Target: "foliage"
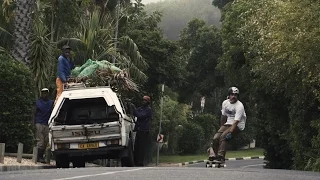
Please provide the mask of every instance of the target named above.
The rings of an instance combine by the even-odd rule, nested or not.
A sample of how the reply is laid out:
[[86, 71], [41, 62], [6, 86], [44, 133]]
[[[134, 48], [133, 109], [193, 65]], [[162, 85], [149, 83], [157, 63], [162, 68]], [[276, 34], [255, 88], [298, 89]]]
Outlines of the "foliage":
[[28, 68], [23, 64], [12, 59], [10, 56], [0, 55], [0, 76], [1, 74], [0, 87], [1, 93], [0, 97], [1, 101], [0, 122], [1, 129], [0, 130], [0, 140], [2, 143], [6, 143], [6, 152], [16, 152], [17, 148], [17, 144], [20, 142], [24, 144], [24, 148], [25, 152], [29, 152], [33, 146], [33, 134], [32, 129], [30, 125], [31, 121], [31, 115], [33, 106], [34, 99], [33, 82], [32, 75]]
[[76, 35], [80, 20], [80, 14], [85, 14], [86, 10], [92, 7], [92, 1], [84, 0], [81, 1], [81, 4], [77, 3], [79, 1], [69, 0], [44, 0], [43, 2], [48, 4], [50, 8], [46, 8], [44, 14], [45, 12], [45, 17], [44, 22], [47, 27], [50, 27], [50, 41], [53, 42], [58, 41], [63, 37], [71, 37], [75, 35]]
[[135, 42], [139, 48], [139, 51], [146, 62], [147, 62], [148, 66], [145, 72], [148, 78], [147, 82], [143, 84], [143, 89], [155, 99], [159, 99], [159, 92], [158, 85], [164, 83], [169, 87], [173, 89], [180, 86], [183, 78], [183, 74], [185, 74], [185, 62], [180, 57], [178, 44], [164, 39], [162, 32], [157, 25], [161, 20], [161, 15], [159, 12], [155, 12], [149, 15], [147, 15], [146, 11], [142, 8], [144, 7], [140, 0], [136, 0], [131, 7], [126, 10], [129, 15], [127, 21], [119, 27], [120, 35], [124, 35], [125, 34], [131, 38]]
[[165, 0], [167, 1], [162, 1], [155, 3], [151, 3], [146, 5], [146, 11], [149, 13], [156, 11], [162, 12], [163, 16], [162, 20], [159, 24], [159, 26], [163, 31], [166, 38], [173, 40], [179, 40], [179, 35], [182, 30], [187, 24], [190, 21], [194, 18], [198, 18], [204, 21], [210, 25], [214, 25], [220, 28], [220, 13], [219, 9], [211, 6], [210, 7], [212, 0]]
[[54, 74], [54, 63], [55, 63], [53, 51], [54, 47], [50, 41], [50, 37], [49, 30], [43, 21], [45, 20], [44, 14], [44, 10], [50, 6], [38, 0], [37, 3], [37, 7], [35, 13], [35, 18], [33, 22], [33, 26], [31, 38], [31, 43], [29, 53], [30, 51], [30, 59], [31, 63], [30, 68], [33, 74], [34, 79], [36, 87], [36, 91], [39, 96], [40, 90], [44, 87], [48, 87], [49, 81]]
[[203, 146], [203, 141], [204, 143], [205, 136], [203, 128], [200, 125], [190, 122], [184, 125], [180, 139], [178, 141], [178, 148], [179, 154], [195, 154], [199, 153], [199, 150], [202, 150], [199, 147]]
[[[309, 17], [319, 17], [319, 11], [318, 2], [312, 1], [258, 1], [242, 0], [228, 4], [224, 7], [222, 35], [224, 53], [219, 62], [218, 69], [222, 70], [226, 76], [227, 82], [237, 83], [244, 94], [240, 96], [248, 102], [249, 112], [256, 120], [257, 135], [262, 147], [266, 150], [267, 167], [271, 168], [304, 169], [315, 146], [311, 139], [319, 134], [310, 124], [312, 120], [318, 118], [319, 114], [318, 104], [319, 100], [317, 91], [319, 82], [318, 73], [318, 66], [319, 52], [316, 47], [320, 43], [319, 34], [319, 19]], [[309, 162], [308, 166], [313, 163], [317, 164], [315, 158]]]
[[135, 43], [129, 37], [125, 36], [121, 37], [119, 41], [119, 51], [115, 48], [114, 43], [112, 38], [113, 34], [113, 27], [112, 22], [113, 20], [111, 16], [107, 14], [105, 15], [101, 14], [101, 10], [97, 8], [91, 13], [89, 13], [89, 17], [83, 16], [81, 19], [81, 30], [76, 37], [72, 38], [64, 38], [58, 42], [58, 46], [60, 47], [65, 44], [69, 44], [71, 48], [75, 51], [76, 55], [76, 63], [80, 64], [84, 63], [88, 59], [103, 60], [107, 60], [111, 62], [115, 60], [119, 67], [124, 68], [130, 68], [130, 74], [135, 78], [141, 82], [145, 81], [147, 77], [142, 71], [147, 65], [144, 60], [140, 54], [138, 49]]
[[233, 0], [213, 0], [212, 3], [212, 4], [220, 9], [224, 9], [222, 8], [224, 7], [229, 3], [235, 1]]
[[218, 60], [222, 53], [221, 44], [221, 39], [219, 30], [213, 26], [209, 26], [205, 25], [205, 22], [198, 19], [194, 19], [188, 23], [188, 25], [182, 32], [180, 36], [180, 43], [185, 53], [190, 55], [187, 58], [189, 64], [185, 67], [189, 73], [187, 75], [187, 84], [181, 89], [184, 91], [195, 92], [199, 92], [200, 94], [209, 96], [212, 95], [212, 90], [216, 88], [218, 85], [216, 82], [216, 78], [217, 72], [215, 71]]
[[201, 145], [201, 148], [208, 148], [212, 142], [213, 137], [215, 133], [219, 130], [220, 126], [220, 119], [216, 117], [211, 114], [200, 114], [199, 116], [195, 116], [192, 121], [192, 122], [201, 126], [204, 132], [205, 142], [205, 143]]
[[4, 52], [9, 50], [11, 48], [12, 42], [12, 31], [13, 27], [12, 23], [10, 23], [11, 18], [12, 20], [11, 12], [12, 8], [13, 8], [11, 4], [7, 4], [6, 1], [0, 0], [0, 5], [2, 5], [2, 8], [0, 8], [0, 52]]
[[[161, 133], [164, 134], [164, 140], [167, 144], [167, 145], [166, 149], [161, 151], [169, 154], [173, 154], [177, 153], [177, 144], [179, 139], [181, 135], [182, 129], [187, 122], [188, 116], [191, 112], [189, 106], [185, 104], [181, 104], [175, 100], [174, 100], [172, 96], [167, 95], [167, 92], [171, 92], [169, 91], [171, 90], [166, 88], [165, 93], [163, 105], [162, 129]], [[160, 107], [155, 105], [154, 109], [155, 115], [154, 113], [152, 133], [155, 138], [158, 133], [159, 129], [160, 111]]]
[[320, 120], [318, 119], [313, 121], [312, 122], [311, 126], [317, 130], [318, 134], [312, 138], [312, 149], [310, 153], [310, 157], [307, 164], [305, 168], [305, 170], [308, 170], [320, 172]]

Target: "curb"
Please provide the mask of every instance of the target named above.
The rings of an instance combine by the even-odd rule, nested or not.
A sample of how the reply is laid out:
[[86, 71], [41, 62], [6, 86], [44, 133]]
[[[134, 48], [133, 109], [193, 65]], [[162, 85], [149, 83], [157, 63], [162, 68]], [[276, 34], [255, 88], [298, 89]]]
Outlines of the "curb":
[[24, 165], [2, 165], [4, 166], [0, 166], [0, 172], [13, 171], [28, 170], [45, 169], [50, 169], [55, 168], [55, 166], [49, 165], [40, 166]]
[[[249, 157], [233, 158], [228, 158], [224, 159], [227, 161], [228, 159], [228, 161], [243, 160], [258, 159], [264, 159], [264, 156], [257, 156], [253, 157]], [[180, 163], [178, 163], [178, 166], [181, 167], [185, 165], [194, 164], [206, 162], [209, 160], [198, 160], [200, 161], [195, 161]]]

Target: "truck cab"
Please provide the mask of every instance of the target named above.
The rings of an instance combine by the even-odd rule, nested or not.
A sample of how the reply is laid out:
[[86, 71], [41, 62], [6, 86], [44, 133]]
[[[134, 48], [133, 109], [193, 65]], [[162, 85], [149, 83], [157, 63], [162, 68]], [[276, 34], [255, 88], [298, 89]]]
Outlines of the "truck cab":
[[98, 159], [120, 159], [122, 166], [134, 166], [133, 152], [135, 135], [133, 131], [134, 127], [134, 120], [132, 115], [128, 114], [119, 96], [109, 87], [86, 87], [82, 84], [74, 84], [65, 89], [58, 99], [50, 117], [49, 122], [49, 142], [51, 151], [55, 157], [57, 168], [68, 168], [71, 161], [74, 167], [84, 167], [86, 162]]

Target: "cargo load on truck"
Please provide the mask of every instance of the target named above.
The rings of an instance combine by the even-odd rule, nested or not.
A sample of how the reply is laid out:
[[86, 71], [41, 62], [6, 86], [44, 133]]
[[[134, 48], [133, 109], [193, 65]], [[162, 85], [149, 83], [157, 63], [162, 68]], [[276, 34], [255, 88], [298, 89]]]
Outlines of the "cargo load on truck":
[[99, 61], [88, 59], [85, 64], [72, 70], [71, 75], [68, 81], [70, 83], [78, 83], [82, 82], [85, 83], [87, 87], [106, 86], [110, 86], [117, 90], [124, 91], [134, 91], [138, 92], [138, 85], [130, 78], [130, 74], [128, 69], [121, 69], [108, 61], [104, 60]]

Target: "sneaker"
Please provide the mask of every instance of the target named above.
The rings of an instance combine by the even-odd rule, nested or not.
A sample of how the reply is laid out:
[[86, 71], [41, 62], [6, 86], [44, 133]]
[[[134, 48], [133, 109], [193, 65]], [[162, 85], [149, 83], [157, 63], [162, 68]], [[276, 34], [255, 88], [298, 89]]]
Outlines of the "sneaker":
[[221, 163], [225, 162], [225, 158], [223, 156], [219, 155], [218, 156], [216, 159], [216, 161], [223, 162]]
[[207, 159], [210, 161], [213, 161], [217, 158], [215, 156], [211, 156]]

